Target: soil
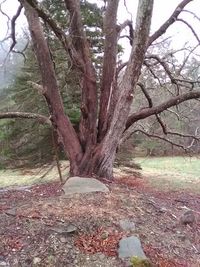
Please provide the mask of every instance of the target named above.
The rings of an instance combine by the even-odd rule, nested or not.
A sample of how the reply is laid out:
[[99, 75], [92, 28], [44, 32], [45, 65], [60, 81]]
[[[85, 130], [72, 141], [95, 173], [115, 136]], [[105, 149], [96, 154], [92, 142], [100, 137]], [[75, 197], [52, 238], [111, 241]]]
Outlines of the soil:
[[[124, 236], [134, 235], [139, 236], [146, 254], [157, 267], [200, 267], [200, 196], [188, 191], [182, 192], [168, 192], [156, 191], [147, 185], [145, 179], [126, 177], [115, 179], [113, 183], [108, 183], [104, 181], [110, 189], [110, 193], [94, 193], [72, 196], [74, 198], [64, 197], [60, 183], [52, 183], [16, 190], [0, 191], [0, 261], [4, 266], [19, 267], [38, 266], [42, 267], [53, 266], [60, 267], [64, 266], [89, 267], [121, 267], [127, 265], [117, 257], [118, 241]], [[125, 232], [119, 226], [120, 219], [129, 219], [134, 222], [136, 227], [133, 231]], [[195, 222], [191, 224], [182, 224], [180, 218], [188, 209], [192, 210], [195, 216]], [[64, 230], [71, 226], [72, 231]]]

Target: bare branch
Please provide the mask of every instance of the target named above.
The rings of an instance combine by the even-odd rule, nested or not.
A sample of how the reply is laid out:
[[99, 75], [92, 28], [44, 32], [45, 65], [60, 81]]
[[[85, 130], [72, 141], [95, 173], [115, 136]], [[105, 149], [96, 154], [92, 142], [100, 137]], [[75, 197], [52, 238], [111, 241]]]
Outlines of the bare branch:
[[196, 99], [200, 98], [200, 91], [195, 90], [195, 91], [188, 92], [181, 95], [176, 96], [157, 106], [151, 108], [147, 108], [133, 114], [129, 116], [129, 117], [126, 124], [126, 129], [127, 129], [134, 123], [139, 120], [141, 120], [153, 115], [158, 114], [169, 108], [177, 105], [188, 100], [192, 99]]
[[186, 5], [187, 5], [194, 0], [183, 0], [176, 8], [170, 17], [165, 22], [155, 33], [151, 35], [149, 39], [148, 46], [149, 46], [162, 35], [166, 32], [169, 27], [176, 21], [179, 15], [182, 11]]
[[23, 7], [21, 3], [20, 6], [18, 8], [16, 13], [11, 20], [11, 32], [12, 44], [11, 44], [9, 52], [11, 52], [15, 46], [17, 42], [16, 39], [15, 27], [16, 21], [20, 14]]
[[[84, 64], [82, 60], [78, 54], [76, 50], [72, 44], [70, 40], [71, 39], [67, 37], [65, 33], [56, 21], [53, 19], [52, 18], [51, 14], [50, 14], [40, 6], [38, 5], [37, 1], [31, 0], [27, 0], [25, 1], [34, 8], [37, 12], [39, 16], [40, 17], [48, 24], [63, 46], [63, 47], [66, 51], [70, 55], [71, 59], [75, 65], [77, 67], [81, 70], [83, 71], [84, 67]], [[18, 0], [21, 2], [22, 2], [22, 0]]]
[[162, 120], [158, 114], [156, 114], [156, 117], [159, 123], [160, 124], [164, 134], [166, 135], [170, 135], [186, 138], [191, 138], [197, 141], [200, 141], [200, 139], [197, 137], [196, 136], [197, 134], [195, 130], [195, 135], [190, 135], [177, 132], [173, 132], [168, 130], [165, 123]]
[[34, 119], [38, 121], [39, 123], [43, 124], [47, 124], [51, 126], [52, 126], [51, 120], [47, 117], [46, 116], [34, 113], [20, 112], [6, 112], [2, 113], [1, 111], [0, 115], [0, 119], [18, 119], [16, 118], [21, 119]]
[[183, 19], [177, 19], [177, 21], [179, 21], [183, 23], [190, 29], [197, 40], [198, 42], [198, 44], [200, 44], [200, 40], [197, 34], [193, 28], [188, 22]]
[[7, 32], [5, 36], [6, 36], [6, 38], [5, 38], [2, 40], [0, 41], [5, 41], [3, 40], [7, 39], [7, 33], [8, 35], [9, 30], [9, 26], [10, 18], [2, 9], [2, 5], [7, 1], [5, 0], [1, 2], [0, 5], [0, 13], [7, 18]]
[[176, 79], [173, 77], [171, 72], [166, 62], [157, 55], [150, 54], [152, 55], [148, 55], [144, 58], [148, 59], [152, 59], [150, 58], [154, 59], [160, 63], [160, 64], [164, 69], [171, 81], [173, 83], [177, 85]]
[[156, 74], [151, 67], [151, 66], [147, 60], [144, 60], [143, 64], [146, 66], [150, 73], [154, 78], [156, 80], [157, 80], [161, 88], [162, 86], [163, 88], [163, 85], [160, 80], [160, 79]]
[[132, 14], [128, 9], [126, 2], [126, 0], [124, 0], [124, 5], [128, 14], [130, 15], [131, 19], [132, 22]]
[[176, 70], [176, 74], [179, 75], [180, 75], [184, 67], [192, 53], [197, 49], [198, 46], [199, 48], [199, 44], [197, 45], [190, 51], [189, 52], [187, 56], [186, 56], [178, 70], [177, 72]]
[[[193, 146], [196, 139], [197, 138], [194, 138], [194, 136], [191, 143], [187, 148], [189, 149]], [[199, 127], [197, 127], [195, 131], [195, 137], [198, 135], [198, 133]], [[198, 140], [199, 142], [199, 137]]]
[[145, 87], [142, 83], [139, 82], [137, 85], [140, 87], [148, 102], [149, 106], [149, 108], [153, 107], [153, 104], [152, 100]]
[[155, 116], [157, 120], [161, 127], [164, 134], [167, 135], [168, 132], [167, 131], [166, 126], [161, 119], [159, 115], [160, 114], [155, 114]]
[[154, 138], [159, 139], [168, 143], [175, 146], [180, 148], [184, 150], [186, 153], [187, 149], [187, 148], [182, 145], [179, 144], [174, 142], [171, 140], [161, 136], [153, 134], [147, 133], [146, 131], [139, 129], [137, 131], [136, 129], [133, 133], [133, 134], [137, 132], [139, 132], [145, 135], [150, 138]]
[[179, 121], [180, 121], [180, 115], [176, 112], [173, 110], [168, 108], [166, 111], [168, 111], [176, 116]]
[[124, 23], [118, 26], [119, 30], [118, 28], [118, 36], [123, 30], [124, 29], [128, 26], [129, 28], [129, 36], [127, 35], [121, 36], [118, 38], [122, 38], [125, 37], [129, 39], [131, 47], [133, 43], [134, 33], [134, 31], [132, 23], [132, 21], [128, 20], [127, 19]]
[[200, 18], [193, 12], [189, 10], [184, 10], [182, 11], [190, 14], [193, 15], [194, 19], [195, 17], [200, 23]]

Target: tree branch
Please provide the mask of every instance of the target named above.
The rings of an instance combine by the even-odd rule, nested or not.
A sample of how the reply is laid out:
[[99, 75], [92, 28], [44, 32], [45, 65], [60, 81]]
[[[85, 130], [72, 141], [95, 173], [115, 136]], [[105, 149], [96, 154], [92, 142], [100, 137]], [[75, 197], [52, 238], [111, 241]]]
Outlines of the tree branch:
[[152, 100], [145, 87], [143, 84], [139, 82], [139, 83], [136, 84], [141, 88], [141, 89], [147, 100], [149, 105], [149, 108], [152, 108], [153, 106], [153, 104]]
[[158, 114], [166, 110], [171, 107], [175, 106], [181, 103], [191, 99], [196, 99], [200, 98], [200, 91], [195, 90], [184, 94], [173, 97], [165, 102], [157, 106], [151, 108], [147, 108], [133, 114], [129, 116], [129, 117], [126, 124], [126, 130], [134, 123], [139, 120], [141, 120], [153, 115]]
[[139, 132], [145, 135], [150, 138], [154, 138], [159, 139], [168, 143], [175, 146], [180, 148], [184, 150], [185, 151], [187, 151], [187, 148], [182, 145], [179, 144], [174, 142], [171, 140], [161, 136], [153, 134], [147, 133], [147, 132], [140, 129], [136, 130], [131, 134], [137, 133], [135, 132]]
[[1, 112], [0, 115], [0, 119], [17, 119], [15, 118], [24, 119], [34, 119], [38, 121], [39, 123], [43, 124], [47, 124], [51, 126], [52, 126], [51, 120], [47, 117], [46, 116], [34, 113], [20, 112]]
[[162, 35], [166, 32], [169, 27], [176, 21], [179, 15], [183, 10], [185, 6], [189, 4], [189, 3], [194, 0], [183, 0], [176, 8], [170, 17], [165, 22], [155, 33], [151, 35], [149, 39], [148, 46], [149, 46]]
[[[105, 36], [104, 49], [103, 66], [102, 73], [100, 101], [99, 121], [98, 126], [98, 141], [100, 142], [103, 138], [107, 130], [109, 122], [109, 114], [110, 106], [112, 105], [111, 100], [113, 94], [115, 94], [114, 90], [117, 90], [115, 80], [116, 69], [117, 47], [117, 41], [119, 32], [121, 29], [121, 27], [117, 28], [116, 23], [119, 0], [113, 1], [109, 0], [108, 5], [106, 9], [104, 20], [104, 26], [103, 24]], [[124, 26], [124, 28], [127, 24], [127, 21]]]
[[78, 171], [77, 161], [81, 159], [82, 155], [82, 149], [79, 140], [73, 127], [69, 119], [65, 114], [62, 100], [60, 94], [56, 77], [54, 66], [52, 60], [47, 42], [45, 38], [42, 26], [39, 17], [38, 13], [29, 3], [30, 0], [19, 0], [23, 5], [25, 9], [25, 14], [27, 18], [32, 39], [35, 52], [39, 66], [42, 79], [43, 93], [49, 108], [49, 112], [51, 116], [52, 125], [58, 132], [59, 137], [61, 137], [62, 143], [65, 151], [69, 156], [72, 159], [71, 166], [75, 171]]
[[123, 78], [119, 85], [119, 93], [115, 103], [114, 112], [110, 113], [111, 121], [109, 128], [105, 137], [105, 142], [110, 139], [110, 147], [106, 147], [112, 151], [116, 151], [117, 143], [123, 132], [125, 128], [125, 124], [129, 113], [133, 98], [133, 94], [139, 78], [147, 47], [148, 40], [153, 8], [153, 0], [140, 0], [138, 6], [137, 16], [136, 23], [135, 32], [131, 54], [130, 58], [127, 65]]
[[[60, 26], [56, 22], [49, 13], [40, 6], [39, 6], [37, 1], [35, 0], [26, 0], [26, 2], [36, 10], [38, 14], [38, 16], [42, 18], [42, 20], [48, 24], [56, 36], [63, 46], [63, 47], [68, 54], [69, 54], [71, 59], [76, 67], [83, 71], [84, 67], [84, 64], [82, 60], [78, 54], [76, 50], [72, 44], [69, 37], [67, 37], [67, 36]], [[22, 1], [20, 0], [19, 0], [20, 2]]]
[[23, 7], [21, 3], [20, 6], [18, 8], [16, 13], [11, 20], [11, 33], [12, 43], [10, 47], [9, 52], [11, 52], [15, 46], [17, 42], [16, 40], [15, 25], [16, 21], [20, 14]]
[[70, 16], [70, 30], [69, 28], [71, 39], [72, 39], [72, 43], [76, 50], [81, 60], [84, 64], [84, 68], [83, 73], [81, 85], [82, 92], [81, 109], [82, 114], [80, 123], [79, 128], [80, 133], [79, 138], [80, 136], [81, 143], [83, 150], [90, 150], [92, 146], [96, 144], [97, 136], [97, 131], [96, 127], [97, 121], [97, 112], [98, 106], [97, 95], [97, 91], [96, 76], [94, 67], [91, 59], [89, 45], [87, 41], [86, 35], [83, 28], [80, 6], [80, 0], [65, 0], [66, 7], [69, 12]]
[[198, 44], [200, 44], [200, 40], [197, 34], [193, 28], [188, 22], [183, 19], [177, 19], [177, 21], [179, 21], [185, 24], [192, 32], [198, 42]]
[[120, 36], [119, 38], [121, 38], [125, 37], [129, 39], [131, 47], [133, 45], [134, 31], [132, 23], [132, 21], [128, 20], [125, 21], [125, 22], [120, 25], [119, 26], [118, 35], [120, 35], [120, 34], [128, 25], [129, 29], [129, 35]]

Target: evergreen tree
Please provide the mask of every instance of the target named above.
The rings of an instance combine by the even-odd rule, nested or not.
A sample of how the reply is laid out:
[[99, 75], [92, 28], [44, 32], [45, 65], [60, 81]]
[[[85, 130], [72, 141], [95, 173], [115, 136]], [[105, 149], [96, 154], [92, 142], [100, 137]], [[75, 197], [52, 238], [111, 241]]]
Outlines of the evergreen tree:
[[[3, 160], [16, 166], [25, 165], [30, 165], [41, 164], [48, 161], [52, 161], [54, 157], [54, 150], [51, 129], [46, 126], [30, 120], [22, 120], [10, 121], [2, 122], [1, 128], [0, 145], [3, 149]], [[26, 60], [23, 65], [20, 72], [16, 77], [14, 83], [5, 91], [10, 97], [6, 102], [12, 101], [10, 110], [31, 112], [43, 114], [48, 116], [48, 110], [44, 99], [35, 88], [34, 84], [40, 85], [40, 74], [31, 44], [26, 52]], [[45, 26], [46, 38], [48, 38], [49, 47], [53, 59], [55, 63], [55, 69], [58, 79], [61, 95], [63, 99], [66, 114], [68, 115], [75, 129], [78, 129], [78, 125], [80, 118], [80, 102], [81, 98], [79, 84], [79, 73], [72, 67], [69, 58], [66, 58], [66, 54], [60, 44], [54, 36], [46, 24]], [[90, 37], [90, 43], [93, 54], [93, 62], [100, 76], [102, 59], [101, 54], [103, 48], [102, 27], [102, 11], [96, 4], [92, 4], [86, 1], [82, 1], [81, 6], [84, 20], [83, 22]], [[63, 2], [56, 0], [45, 1], [42, 2], [46, 8], [51, 11], [62, 27], [67, 29], [68, 21], [67, 14], [62, 12], [63, 8]]]

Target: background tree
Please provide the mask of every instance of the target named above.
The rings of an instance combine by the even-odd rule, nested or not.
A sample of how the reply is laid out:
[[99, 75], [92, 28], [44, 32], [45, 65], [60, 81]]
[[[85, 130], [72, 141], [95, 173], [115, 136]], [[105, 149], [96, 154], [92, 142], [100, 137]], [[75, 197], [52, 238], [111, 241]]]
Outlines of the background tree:
[[[1, 126], [2, 137], [0, 142], [4, 152], [1, 162], [5, 164], [8, 163], [14, 166], [33, 166], [47, 162], [52, 161], [54, 157], [54, 149], [52, 137], [52, 131], [47, 125], [41, 125], [34, 121], [25, 121], [9, 120]], [[32, 47], [31, 42], [25, 54], [26, 59], [23, 66], [15, 79], [14, 83], [4, 91], [9, 98], [3, 100], [8, 103], [0, 109], [5, 111], [5, 106], [7, 111], [10, 110], [39, 113], [48, 116], [48, 110], [43, 97], [39, 94], [37, 85], [40, 81], [39, 71]], [[66, 114], [68, 115], [75, 129], [78, 129], [78, 122], [80, 118], [80, 99], [79, 74], [72, 68], [70, 60], [59, 43], [55, 38], [52, 31], [44, 24], [45, 33], [47, 37], [50, 50], [52, 55], [60, 89]], [[96, 4], [91, 4], [84, 0], [81, 4], [81, 11], [83, 14], [83, 18], [87, 33], [92, 43], [92, 50], [93, 62], [100, 75], [102, 58], [101, 54], [103, 47], [102, 30], [102, 16], [101, 18], [102, 9], [98, 8]], [[53, 13], [55, 17], [63, 27], [67, 25], [67, 14], [62, 12], [63, 6], [63, 2], [52, 0], [54, 1], [43, 1], [43, 5]], [[7, 106], [11, 100], [13, 105]]]
[[[67, 13], [69, 17], [68, 29], [58, 23], [54, 17], [54, 12], [46, 11], [39, 2], [30, 0], [19, 0], [25, 11], [41, 76], [41, 91], [46, 101], [51, 118], [52, 126], [56, 132], [65, 152], [70, 160], [70, 169], [71, 175], [93, 175], [111, 178], [113, 165], [117, 149], [121, 140], [131, 128], [135, 126], [139, 121], [151, 116], [155, 115], [162, 129], [166, 131], [158, 115], [170, 108], [191, 99], [199, 99], [200, 91], [192, 86], [199, 81], [189, 81], [176, 73], [176, 70], [170, 68], [165, 58], [152, 54], [152, 47], [156, 40], [165, 33], [169, 26], [178, 21], [187, 25], [192, 31], [198, 41], [198, 36], [190, 24], [184, 21], [179, 16], [183, 10], [192, 0], [182, 0], [168, 19], [156, 32], [149, 36], [153, 5], [153, 1], [139, 0], [136, 23], [134, 28], [129, 20], [120, 25], [117, 24], [117, 13], [119, 1], [107, 0], [103, 20], [104, 51], [102, 73], [100, 77], [100, 98], [98, 92], [98, 74], [92, 60], [90, 43], [88, 41], [87, 34], [82, 17], [80, 6], [81, 1], [63, 0], [65, 6], [62, 11]], [[74, 69], [79, 73], [81, 97], [79, 129], [78, 134], [65, 112], [61, 97], [57, 74], [52, 55], [50, 51], [45, 29], [41, 20], [51, 29], [71, 60]], [[166, 72], [166, 82], [171, 83], [177, 94], [166, 94], [165, 100], [154, 104], [145, 87], [139, 79], [141, 72], [150, 64], [150, 68], [157, 64]], [[128, 63], [117, 66], [118, 41], [121, 33], [126, 26], [134, 31], [134, 37], [130, 36], [132, 48]], [[137, 86], [138, 84], [148, 101], [148, 106], [135, 111], [131, 109]], [[0, 118], [17, 117], [37, 118], [36, 114], [14, 113], [0, 114]], [[126, 69], [119, 80], [119, 75], [124, 66]], [[154, 74], [154, 79], [158, 79]]]

